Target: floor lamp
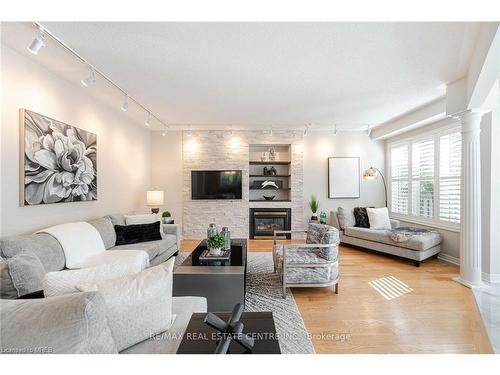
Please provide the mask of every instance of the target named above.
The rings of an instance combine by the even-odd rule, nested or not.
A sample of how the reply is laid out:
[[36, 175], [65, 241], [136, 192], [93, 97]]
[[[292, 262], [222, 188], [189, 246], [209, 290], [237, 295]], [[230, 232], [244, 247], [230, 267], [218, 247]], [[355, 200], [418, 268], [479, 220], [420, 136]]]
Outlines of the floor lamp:
[[363, 172], [363, 179], [366, 180], [374, 180], [378, 179], [379, 175], [381, 177], [383, 182], [385, 193], [385, 205], [387, 208], [387, 189], [385, 179], [382, 173], [378, 168], [374, 167], [369, 167], [368, 169]]

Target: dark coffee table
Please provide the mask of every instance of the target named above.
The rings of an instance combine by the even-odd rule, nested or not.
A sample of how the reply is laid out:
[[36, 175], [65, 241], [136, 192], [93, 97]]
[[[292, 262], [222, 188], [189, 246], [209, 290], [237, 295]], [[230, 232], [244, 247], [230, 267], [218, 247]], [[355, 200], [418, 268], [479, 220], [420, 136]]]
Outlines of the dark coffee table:
[[232, 311], [233, 307], [238, 303], [244, 304], [245, 300], [247, 256], [247, 239], [231, 239], [231, 256], [230, 261], [223, 264], [212, 264], [200, 263], [199, 258], [202, 252], [207, 249], [205, 240], [201, 242], [185, 260], [183, 263], [174, 270], [173, 281], [173, 296], [201, 296], [207, 298], [208, 310], [212, 312], [227, 311]]
[[[241, 321], [244, 325], [244, 333], [250, 334], [254, 338], [255, 342], [252, 354], [281, 354], [272, 312], [244, 312], [241, 317]], [[217, 343], [218, 336], [216, 330], [203, 323], [206, 314], [202, 313], [193, 314], [185, 332], [181, 343], [176, 354], [210, 354], [214, 353]], [[245, 353], [245, 349], [233, 341], [229, 348], [229, 354], [241, 354]], [[219, 313], [218, 316], [225, 321], [229, 318], [230, 313]]]

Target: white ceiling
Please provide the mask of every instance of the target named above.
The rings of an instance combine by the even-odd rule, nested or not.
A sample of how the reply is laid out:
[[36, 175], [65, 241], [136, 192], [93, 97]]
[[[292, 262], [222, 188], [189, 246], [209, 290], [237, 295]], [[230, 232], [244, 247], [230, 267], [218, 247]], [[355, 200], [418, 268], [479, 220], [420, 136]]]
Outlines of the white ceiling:
[[[475, 23], [138, 23], [56, 22], [43, 25], [150, 108], [169, 124], [194, 125], [232, 125], [246, 127], [282, 126], [289, 127], [312, 123], [317, 127], [331, 126], [336, 123], [342, 126], [376, 125], [418, 106], [444, 95], [444, 84], [465, 76], [477, 36], [479, 24]], [[82, 76], [74, 77], [77, 83]]]

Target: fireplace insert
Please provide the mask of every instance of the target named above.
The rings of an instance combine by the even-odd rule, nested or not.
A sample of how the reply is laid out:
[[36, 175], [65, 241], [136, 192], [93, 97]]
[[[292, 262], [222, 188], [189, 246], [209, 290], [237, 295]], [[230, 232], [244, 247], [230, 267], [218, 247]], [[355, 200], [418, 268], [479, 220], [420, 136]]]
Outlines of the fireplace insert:
[[[291, 208], [251, 208], [250, 211], [249, 229], [250, 239], [272, 239], [275, 230], [291, 230]], [[289, 239], [292, 237], [288, 234], [280, 237]]]

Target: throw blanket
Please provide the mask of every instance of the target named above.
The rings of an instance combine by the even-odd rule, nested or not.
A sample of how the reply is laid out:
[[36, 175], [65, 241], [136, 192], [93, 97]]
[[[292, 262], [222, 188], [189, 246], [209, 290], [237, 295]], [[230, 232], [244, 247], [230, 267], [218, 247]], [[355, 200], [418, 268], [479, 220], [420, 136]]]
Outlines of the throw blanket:
[[67, 223], [50, 227], [39, 231], [36, 233], [48, 233], [57, 239], [63, 249], [66, 260], [66, 268], [73, 269], [81, 268], [81, 264], [87, 259], [99, 254], [105, 251], [105, 246], [99, 233], [95, 227], [86, 222], [75, 222], [73, 223]]
[[389, 235], [391, 239], [396, 242], [403, 242], [407, 241], [414, 236], [419, 235], [427, 235], [432, 233], [436, 233], [436, 231], [432, 231], [430, 230], [411, 227], [399, 227], [389, 231]]

